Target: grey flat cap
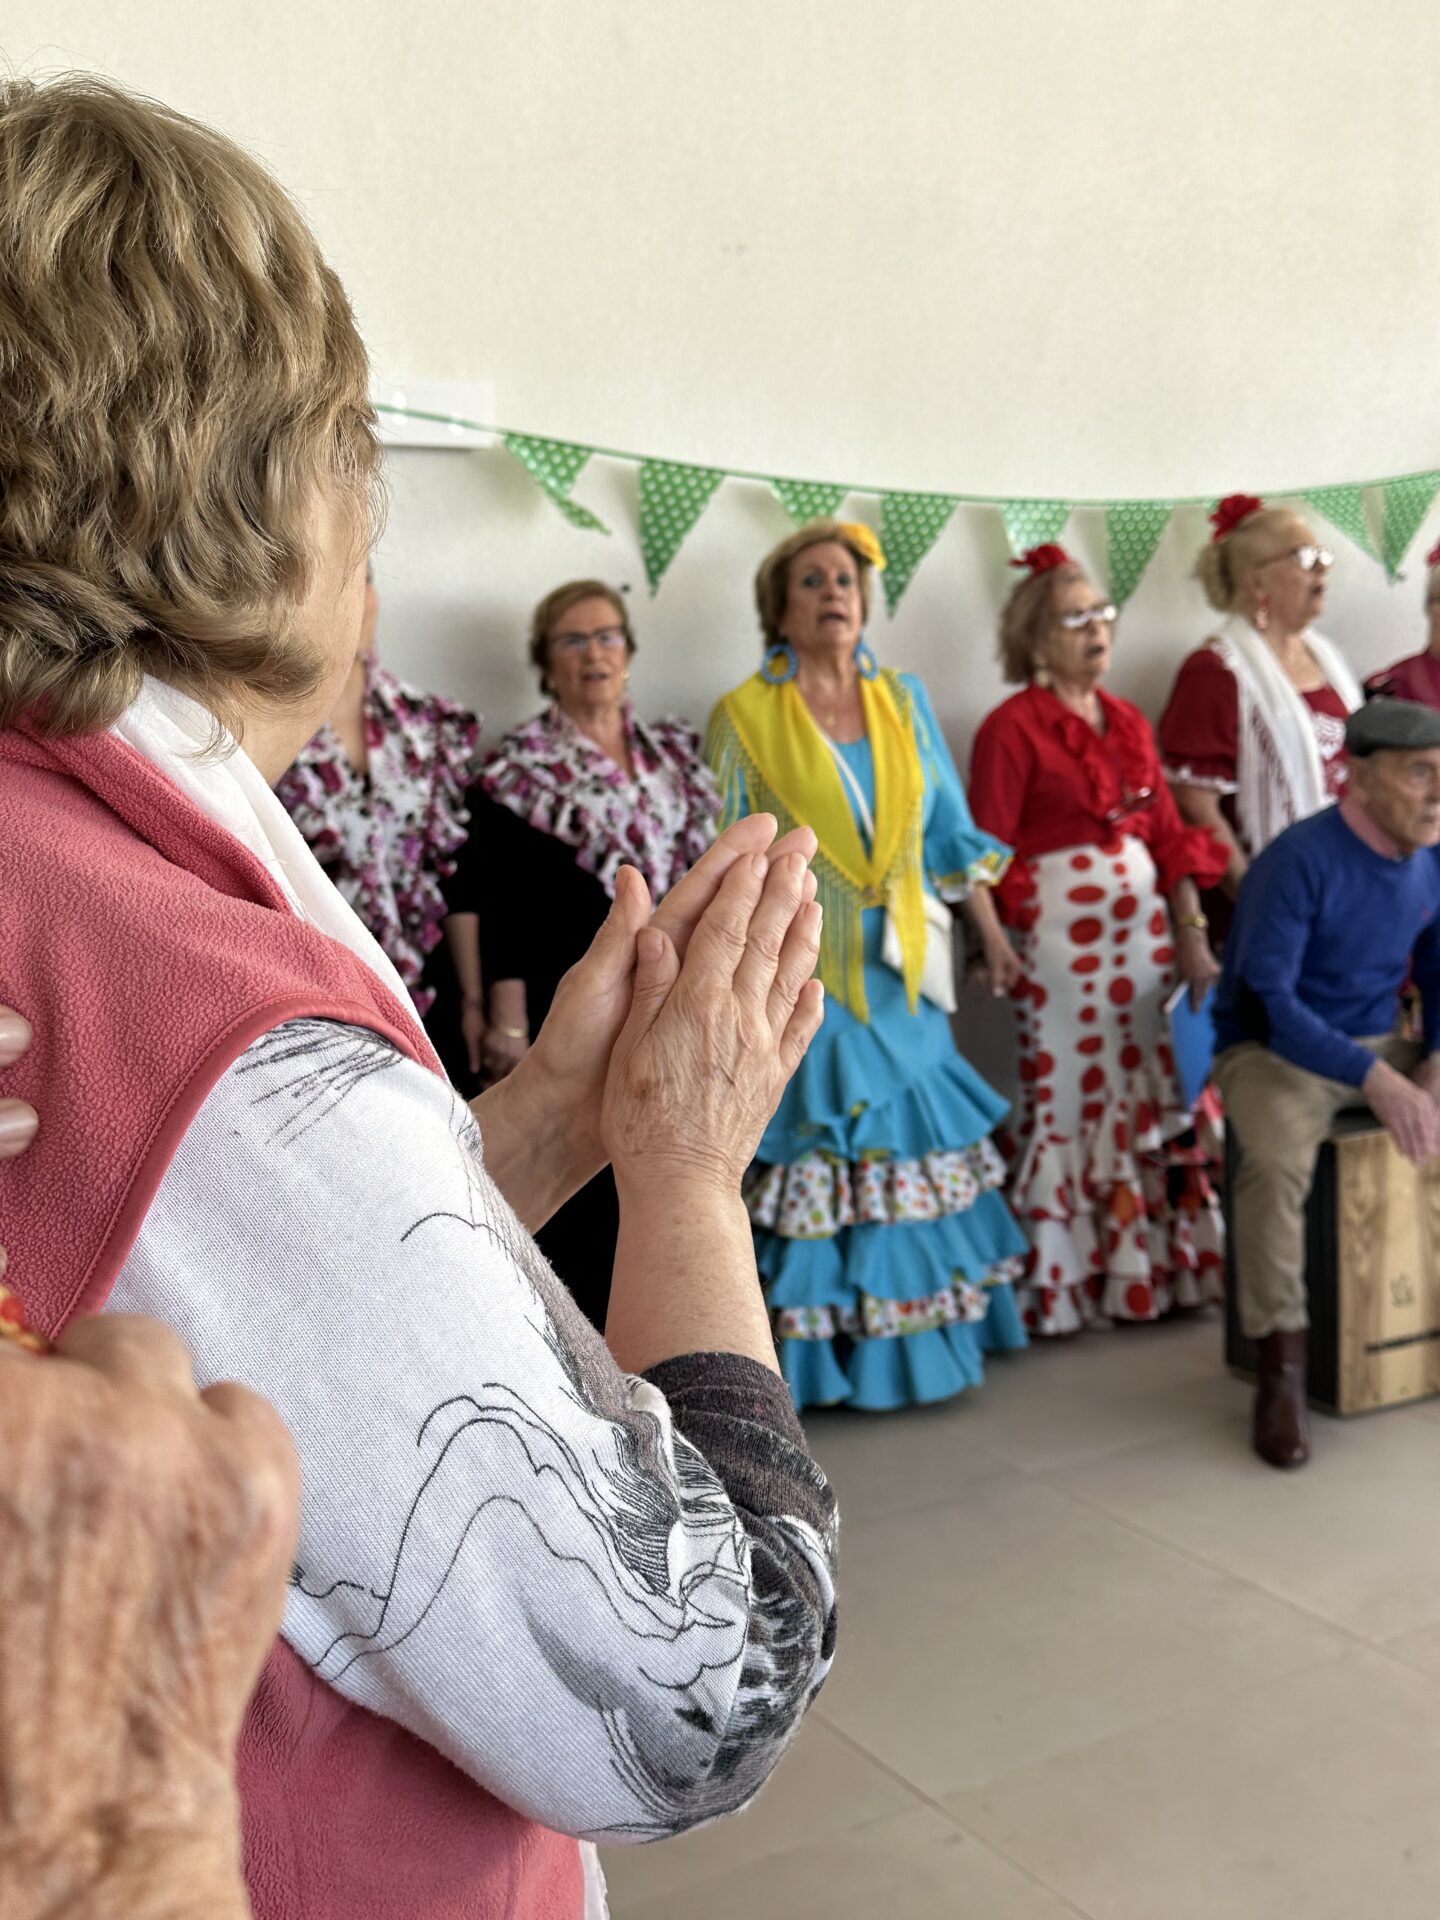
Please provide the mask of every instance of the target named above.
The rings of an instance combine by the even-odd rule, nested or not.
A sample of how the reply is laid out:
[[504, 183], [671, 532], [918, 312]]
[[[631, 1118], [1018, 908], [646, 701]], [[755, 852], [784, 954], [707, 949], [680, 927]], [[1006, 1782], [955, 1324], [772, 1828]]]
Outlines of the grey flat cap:
[[1350, 715], [1346, 727], [1346, 747], [1351, 758], [1362, 758], [1379, 751], [1396, 750], [1410, 751], [1440, 748], [1440, 712], [1420, 703], [1380, 697], [1365, 704]]

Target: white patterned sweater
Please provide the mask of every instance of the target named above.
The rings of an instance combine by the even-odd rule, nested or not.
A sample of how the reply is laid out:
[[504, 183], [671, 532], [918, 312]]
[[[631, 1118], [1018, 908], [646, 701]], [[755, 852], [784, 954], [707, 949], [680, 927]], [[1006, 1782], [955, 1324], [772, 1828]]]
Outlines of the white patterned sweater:
[[311, 1019], [283, 1025], [257, 1042], [219, 1079], [181, 1143], [108, 1304], [165, 1320], [191, 1347], [200, 1383], [238, 1378], [273, 1400], [294, 1434], [303, 1469], [302, 1535], [282, 1632], [323, 1681], [427, 1741], [504, 1802], [557, 1831], [607, 1842], [659, 1839], [737, 1809], [764, 1783], [830, 1668], [835, 1632], [836, 1510], [777, 1376], [738, 1355], [690, 1355], [635, 1378], [620, 1372], [487, 1175], [475, 1120], [446, 1084], [367, 1031]]

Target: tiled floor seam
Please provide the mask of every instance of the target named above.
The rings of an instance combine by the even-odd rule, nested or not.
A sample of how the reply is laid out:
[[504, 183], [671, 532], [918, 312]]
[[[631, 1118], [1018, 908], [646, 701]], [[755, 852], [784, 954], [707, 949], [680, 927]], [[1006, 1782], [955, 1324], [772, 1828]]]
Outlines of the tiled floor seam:
[[[1194, 1549], [1158, 1534], [1142, 1524], [1068, 1488], [1055, 1485], [1048, 1478], [1044, 1483], [1060, 1498], [1070, 1500], [1090, 1513], [1110, 1521], [1151, 1545], [1172, 1553], [1203, 1569], [1289, 1610], [1308, 1623], [1334, 1632], [1358, 1647], [1371, 1651], [1388, 1651], [1383, 1640], [1368, 1639], [1351, 1627], [1314, 1611], [1287, 1595], [1277, 1592], [1250, 1576], [1234, 1571]], [[1031, 1477], [1045, 1480], [1045, 1473], [1038, 1472]], [[1051, 1473], [1069, 1470], [1049, 1469]]]
[[814, 1713], [832, 1733], [870, 1764], [893, 1780], [917, 1801], [963, 1834], [967, 1840], [1000, 1861], [1038, 1890], [1058, 1903], [1077, 1920], [1095, 1920], [1089, 1910], [1081, 1907], [1062, 1890], [1050, 1884], [1022, 1861], [1013, 1857], [971, 1827], [952, 1810], [837, 1725], [817, 1708]]

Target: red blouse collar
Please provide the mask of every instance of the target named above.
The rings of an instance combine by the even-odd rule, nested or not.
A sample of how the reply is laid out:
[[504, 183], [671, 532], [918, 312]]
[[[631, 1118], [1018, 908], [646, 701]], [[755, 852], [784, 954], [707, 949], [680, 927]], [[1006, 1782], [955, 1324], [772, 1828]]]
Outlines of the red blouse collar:
[[1049, 689], [1031, 687], [1027, 693], [1034, 721], [1057, 738], [1082, 768], [1090, 791], [1091, 810], [1104, 821], [1136, 801], [1145, 790], [1153, 787], [1156, 771], [1146, 722], [1134, 707], [1099, 690], [1098, 697], [1106, 724], [1103, 735], [1068, 707]]

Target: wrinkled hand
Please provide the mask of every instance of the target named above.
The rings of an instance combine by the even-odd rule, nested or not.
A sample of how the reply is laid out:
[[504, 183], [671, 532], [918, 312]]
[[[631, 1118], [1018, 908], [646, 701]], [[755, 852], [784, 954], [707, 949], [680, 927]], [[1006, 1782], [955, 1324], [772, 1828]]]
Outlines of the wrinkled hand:
[[823, 1018], [823, 989], [813, 977], [820, 941], [820, 913], [803, 853], [795, 850], [770, 861], [757, 854], [735, 860], [692, 934], [683, 960], [669, 935], [655, 928], [640, 934], [632, 1008], [614, 1048], [602, 1108], [602, 1137], [621, 1186], [628, 1180], [669, 1182], [699, 1175], [727, 1194], [736, 1194], [767, 1123]]
[[[0, 1097], [0, 1161], [25, 1151], [34, 1138], [38, 1128], [38, 1117], [32, 1107], [17, 1099]], [[0, 1007], [0, 1069], [13, 1065], [27, 1050], [33, 1037], [29, 1024], [19, 1013], [7, 1007]]]
[[[23, 1101], [0, 1097], [0, 1160], [11, 1158], [25, 1151], [38, 1132], [38, 1116], [33, 1108]], [[7, 1007], [0, 1007], [0, 1070], [13, 1064], [29, 1049], [33, 1036], [29, 1023], [18, 1013]], [[0, 1244], [0, 1279], [4, 1276], [8, 1262], [7, 1250]]]
[[1180, 980], [1188, 986], [1191, 1009], [1198, 1011], [1210, 989], [1220, 978], [1221, 968], [1204, 930], [1194, 927], [1184, 927], [1177, 930], [1175, 937], [1176, 967]]
[[984, 941], [980, 953], [966, 966], [965, 979], [967, 987], [976, 994], [996, 998], [1007, 997], [1022, 978], [1023, 970], [1020, 960], [1009, 940], [1001, 933]]
[[185, 1347], [166, 1328], [134, 1317], [112, 1316], [77, 1322], [48, 1358], [0, 1344], [0, 1621], [0, 1888], [19, 1889], [17, 1913], [69, 1911], [68, 1901], [97, 1884], [111, 1890], [115, 1912], [146, 1913], [152, 1869], [182, 1861], [198, 1913], [243, 1914], [232, 1760], [242, 1714], [279, 1623], [297, 1531], [299, 1467], [283, 1423], [264, 1400], [233, 1384], [197, 1393]]
[[1380, 1059], [1368, 1071], [1362, 1088], [1372, 1109], [1390, 1134], [1400, 1152], [1415, 1165], [1424, 1166], [1440, 1154], [1440, 1107], [1429, 1093]]
[[636, 963], [636, 936], [649, 923], [665, 935], [682, 961], [696, 927], [737, 861], [768, 852], [772, 862], [795, 850], [808, 862], [817, 846], [811, 829], [800, 828], [776, 842], [777, 824], [771, 815], [749, 815], [726, 830], [653, 912], [643, 878], [632, 868], [620, 869], [611, 910], [587, 953], [563, 977], [550, 1010], [527, 1056], [524, 1070], [544, 1083], [537, 1102], [543, 1109], [570, 1114], [577, 1130], [592, 1140], [595, 1163], [602, 1164], [601, 1109], [612, 1050], [630, 1011]]

